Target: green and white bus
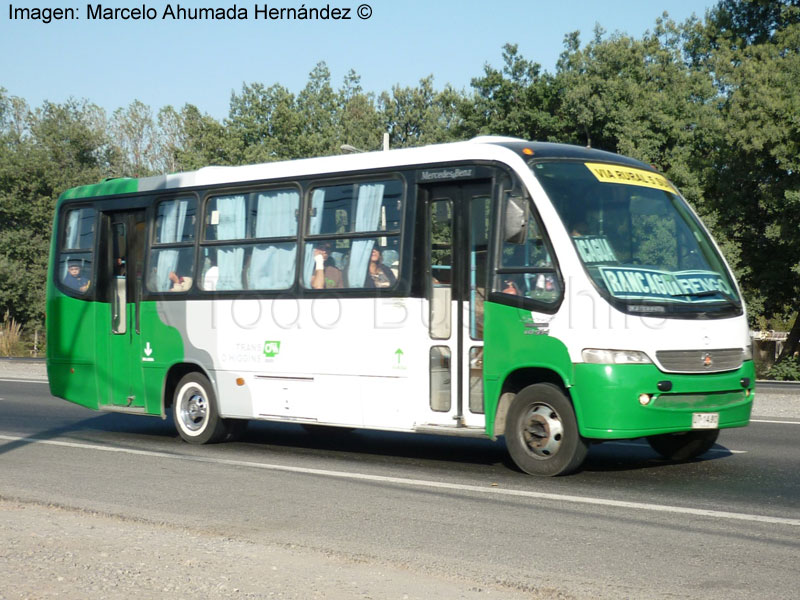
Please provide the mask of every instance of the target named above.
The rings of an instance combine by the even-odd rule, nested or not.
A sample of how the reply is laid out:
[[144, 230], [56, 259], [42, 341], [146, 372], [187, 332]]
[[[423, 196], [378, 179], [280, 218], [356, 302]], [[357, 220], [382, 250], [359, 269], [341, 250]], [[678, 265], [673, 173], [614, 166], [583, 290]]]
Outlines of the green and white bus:
[[523, 472], [556, 476], [578, 469], [593, 442], [644, 437], [660, 455], [678, 460], [699, 456], [711, 448], [721, 430], [749, 423], [755, 380], [745, 309], [736, 282], [711, 236], [671, 183], [650, 166], [615, 154], [573, 146], [493, 137], [451, 144], [235, 167], [208, 167], [192, 172], [136, 179], [115, 179], [69, 190], [57, 202], [47, 292], [48, 372], [52, 394], [93, 409], [173, 418], [180, 436], [191, 444], [232, 439], [249, 420], [491, 438], [504, 437], [510, 455]]

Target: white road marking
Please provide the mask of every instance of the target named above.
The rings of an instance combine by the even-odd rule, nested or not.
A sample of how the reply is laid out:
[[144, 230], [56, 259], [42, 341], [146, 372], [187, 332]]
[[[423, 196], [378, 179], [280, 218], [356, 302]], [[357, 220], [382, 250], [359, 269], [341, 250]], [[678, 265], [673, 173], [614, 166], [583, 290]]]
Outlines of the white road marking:
[[794, 421], [774, 420], [752, 419], [749, 421], [752, 423], [764, 423], [779, 424], [783, 424], [800, 425], [800, 421]]
[[183, 461], [241, 467], [310, 475], [340, 479], [386, 483], [410, 487], [455, 490], [495, 496], [512, 496], [532, 499], [558, 501], [618, 508], [742, 521], [793, 526], [800, 527], [800, 519], [787, 518], [674, 506], [547, 493], [463, 484], [365, 474], [361, 473], [308, 468], [256, 462], [174, 454], [163, 452], [53, 440], [45, 440], [29, 437], [0, 435], [0, 439], [8, 441], [92, 450]]
[[5, 378], [0, 378], [0, 382], [24, 383], [29, 383], [48, 384], [48, 380], [33, 380], [27, 379]]

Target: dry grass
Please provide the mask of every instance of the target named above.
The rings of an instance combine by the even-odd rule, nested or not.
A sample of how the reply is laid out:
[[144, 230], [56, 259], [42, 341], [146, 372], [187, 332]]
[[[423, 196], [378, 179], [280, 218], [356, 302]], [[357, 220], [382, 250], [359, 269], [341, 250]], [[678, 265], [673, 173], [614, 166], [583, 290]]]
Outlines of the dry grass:
[[14, 318], [10, 317], [9, 311], [6, 311], [1, 324], [0, 322], [0, 355], [5, 356], [9, 356], [16, 355], [19, 351], [22, 345], [21, 335], [22, 331], [22, 325], [16, 322]]

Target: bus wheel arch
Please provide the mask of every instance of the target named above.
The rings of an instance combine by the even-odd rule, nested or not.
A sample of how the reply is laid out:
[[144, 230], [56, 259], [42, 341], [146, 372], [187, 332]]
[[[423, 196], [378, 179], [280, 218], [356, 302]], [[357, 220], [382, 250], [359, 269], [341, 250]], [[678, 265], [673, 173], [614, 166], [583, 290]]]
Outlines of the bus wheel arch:
[[542, 368], [529, 367], [518, 369], [508, 374], [503, 383], [495, 414], [493, 431], [495, 437], [504, 435], [508, 411], [517, 393], [529, 385], [540, 383], [549, 383], [559, 388], [569, 397], [563, 378], [559, 373], [550, 369]]
[[171, 366], [168, 370], [164, 378], [162, 393], [162, 413], [165, 417], [170, 411], [174, 402], [174, 397], [178, 382], [186, 375], [191, 372], [197, 372], [207, 376], [206, 372], [199, 365], [191, 363], [178, 363]]

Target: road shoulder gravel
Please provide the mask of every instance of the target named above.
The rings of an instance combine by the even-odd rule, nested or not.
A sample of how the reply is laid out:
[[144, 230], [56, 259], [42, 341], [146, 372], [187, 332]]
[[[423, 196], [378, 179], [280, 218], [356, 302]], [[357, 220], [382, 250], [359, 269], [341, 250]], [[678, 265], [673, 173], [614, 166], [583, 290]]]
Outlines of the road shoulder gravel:
[[405, 599], [471, 599], [566, 598], [558, 593], [515, 590], [427, 573], [413, 572], [400, 566], [377, 563], [364, 558], [358, 560], [295, 546], [286, 547], [237, 539], [161, 524], [10, 499], [0, 499], [0, 582], [0, 596], [3, 600], [60, 598], [68, 600], [149, 598], [240, 599]]

